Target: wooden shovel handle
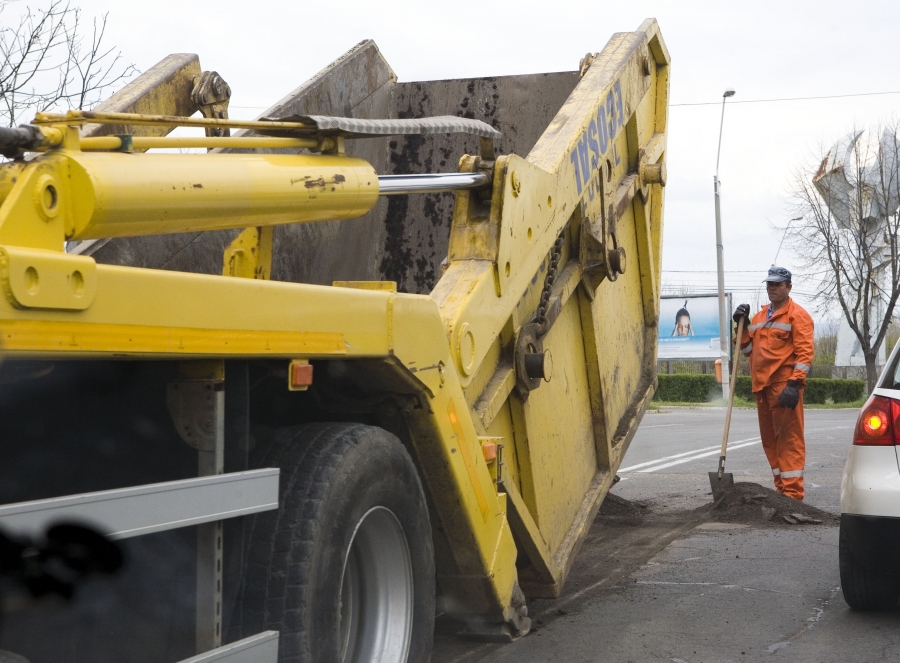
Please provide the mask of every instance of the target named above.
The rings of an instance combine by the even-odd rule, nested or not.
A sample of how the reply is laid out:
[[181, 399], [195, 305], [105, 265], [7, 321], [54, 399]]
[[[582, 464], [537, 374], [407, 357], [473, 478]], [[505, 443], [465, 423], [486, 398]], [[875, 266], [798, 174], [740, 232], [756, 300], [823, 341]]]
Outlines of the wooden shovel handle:
[[[733, 371], [730, 380], [730, 385], [729, 398], [727, 406], [725, 423], [721, 451], [721, 459], [724, 461], [727, 445], [734, 399], [737, 373], [739, 364], [741, 343], [745, 317], [741, 317], [738, 323], [737, 334], [734, 353]], [[719, 472], [721, 477], [724, 462], [720, 462], [720, 467]]]

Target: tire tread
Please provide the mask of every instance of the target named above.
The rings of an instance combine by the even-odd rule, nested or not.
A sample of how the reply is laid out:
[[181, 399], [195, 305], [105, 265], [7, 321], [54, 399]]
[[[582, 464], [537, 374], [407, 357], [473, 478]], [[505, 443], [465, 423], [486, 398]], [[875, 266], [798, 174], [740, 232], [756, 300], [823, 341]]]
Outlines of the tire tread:
[[268, 629], [280, 631], [279, 662], [284, 663], [305, 663], [311, 660], [310, 644], [303, 619], [310, 589], [308, 564], [314, 545], [327, 491], [350, 447], [366, 442], [374, 434], [389, 435], [383, 430], [361, 424], [333, 423], [312, 423], [280, 430], [253, 456], [252, 467], [280, 467], [280, 508], [251, 516], [246, 539], [248, 545], [242, 587], [235, 606], [233, 626], [229, 631], [229, 640], [245, 638]]
[[889, 576], [876, 573], [865, 568], [853, 555], [845, 531], [841, 528], [839, 536], [839, 560], [841, 587], [844, 598], [848, 605], [855, 610], [866, 611], [889, 610], [896, 606], [900, 597], [900, 580]]

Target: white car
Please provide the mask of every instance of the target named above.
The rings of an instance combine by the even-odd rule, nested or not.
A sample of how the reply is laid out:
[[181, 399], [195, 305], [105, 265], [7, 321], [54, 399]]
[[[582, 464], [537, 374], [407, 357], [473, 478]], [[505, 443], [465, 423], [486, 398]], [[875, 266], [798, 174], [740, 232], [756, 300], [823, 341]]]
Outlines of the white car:
[[845, 600], [851, 608], [859, 610], [881, 610], [895, 607], [900, 597], [900, 484], [900, 460], [897, 446], [900, 442], [900, 344], [897, 344], [868, 401], [861, 410], [854, 433], [852, 446], [845, 466], [841, 485], [839, 551], [841, 585]]

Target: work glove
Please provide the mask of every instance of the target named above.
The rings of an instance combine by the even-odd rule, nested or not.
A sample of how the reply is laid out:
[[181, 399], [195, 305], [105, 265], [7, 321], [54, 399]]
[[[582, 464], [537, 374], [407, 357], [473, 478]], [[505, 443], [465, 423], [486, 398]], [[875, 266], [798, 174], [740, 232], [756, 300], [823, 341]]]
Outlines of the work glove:
[[802, 384], [800, 380], [789, 380], [779, 396], [778, 401], [779, 406], [784, 408], [795, 409], [799, 403], [800, 391]]
[[733, 316], [733, 320], [737, 325], [743, 317], [745, 324], [749, 321], [749, 315], [750, 309], [749, 304], [740, 304], [735, 310]]

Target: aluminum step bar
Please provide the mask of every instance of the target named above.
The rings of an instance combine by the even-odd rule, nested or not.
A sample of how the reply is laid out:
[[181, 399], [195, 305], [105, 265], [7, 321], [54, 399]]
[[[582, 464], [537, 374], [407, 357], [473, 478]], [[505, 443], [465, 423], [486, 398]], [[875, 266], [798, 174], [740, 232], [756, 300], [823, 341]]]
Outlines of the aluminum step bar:
[[279, 636], [278, 632], [272, 631], [268, 631], [206, 652], [181, 661], [180, 663], [277, 663]]
[[18, 503], [0, 505], [0, 526], [11, 533], [35, 535], [43, 533], [49, 525], [65, 520], [91, 525], [113, 539], [121, 539], [246, 515], [278, 508], [279, 468], [268, 468], [160, 483]]
[[[0, 505], [0, 527], [11, 534], [39, 536], [52, 524], [64, 521], [75, 522], [95, 527], [112, 539], [123, 539], [167, 530], [208, 523], [278, 508], [279, 468], [262, 469], [201, 477], [10, 504]], [[230, 644], [206, 651], [181, 663], [278, 663], [278, 632], [268, 631]]]

